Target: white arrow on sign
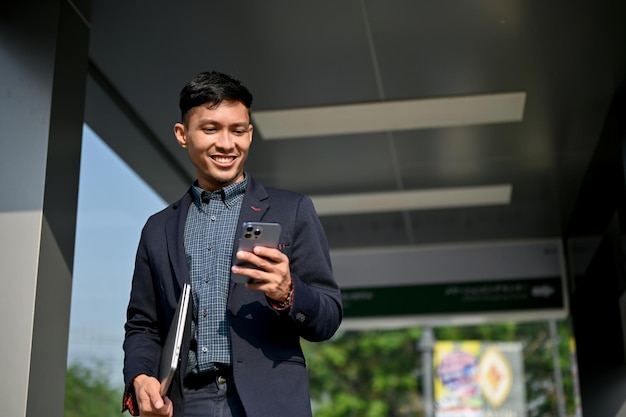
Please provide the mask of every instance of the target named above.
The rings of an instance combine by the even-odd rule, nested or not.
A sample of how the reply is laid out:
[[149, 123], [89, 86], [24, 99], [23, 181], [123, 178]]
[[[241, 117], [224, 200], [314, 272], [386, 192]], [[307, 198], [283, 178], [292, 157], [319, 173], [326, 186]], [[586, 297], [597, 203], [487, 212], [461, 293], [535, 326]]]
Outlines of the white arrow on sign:
[[555, 291], [553, 287], [548, 285], [544, 285], [542, 286], [538, 286], [532, 287], [532, 296], [535, 297], [546, 297], [546, 298], [553, 294]]

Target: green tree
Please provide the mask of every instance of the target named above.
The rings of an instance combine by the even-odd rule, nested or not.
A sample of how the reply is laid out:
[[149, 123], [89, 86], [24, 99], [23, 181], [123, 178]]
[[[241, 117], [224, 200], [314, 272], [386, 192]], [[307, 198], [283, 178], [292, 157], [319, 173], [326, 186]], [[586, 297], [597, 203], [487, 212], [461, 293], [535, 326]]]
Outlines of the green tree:
[[[423, 416], [422, 377], [424, 368], [421, 363], [422, 353], [418, 348], [422, 330], [417, 328], [390, 330], [347, 331], [338, 333], [331, 341], [319, 344], [305, 342], [303, 346], [307, 360], [311, 383], [311, 392], [315, 417], [390, 417]], [[559, 415], [553, 353], [553, 343], [558, 343], [559, 361], [565, 397], [567, 414], [573, 417], [575, 408], [574, 386], [569, 345], [571, 330], [569, 320], [558, 321], [558, 337], [555, 341], [550, 333], [549, 322], [523, 323], [509, 323], [474, 326], [447, 326], [433, 329], [437, 340], [478, 340], [488, 342], [522, 341], [523, 350], [527, 401], [529, 417], [543, 417]]]
[[99, 367], [90, 368], [82, 364], [77, 363], [71, 365], [67, 370], [66, 379], [65, 402], [65, 408], [64, 417], [119, 417], [121, 412], [121, 393], [124, 388], [112, 387], [104, 371]]
[[417, 346], [421, 333], [421, 329], [401, 329], [403, 330], [383, 331], [347, 332], [336, 335], [332, 342], [319, 344], [306, 343], [304, 347], [309, 365], [311, 380], [311, 392], [316, 417], [395, 417], [414, 416], [422, 408], [418, 388], [418, 365], [419, 353]]

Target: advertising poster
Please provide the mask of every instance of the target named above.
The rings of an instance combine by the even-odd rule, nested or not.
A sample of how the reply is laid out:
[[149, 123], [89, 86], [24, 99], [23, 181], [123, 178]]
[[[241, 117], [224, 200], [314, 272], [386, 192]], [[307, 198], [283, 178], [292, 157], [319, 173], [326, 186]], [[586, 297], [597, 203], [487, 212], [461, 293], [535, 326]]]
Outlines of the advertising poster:
[[522, 348], [521, 343], [507, 343], [472, 341], [438, 341], [434, 347], [434, 392], [436, 408], [436, 417], [522, 417], [526, 415], [526, 401], [523, 368]]

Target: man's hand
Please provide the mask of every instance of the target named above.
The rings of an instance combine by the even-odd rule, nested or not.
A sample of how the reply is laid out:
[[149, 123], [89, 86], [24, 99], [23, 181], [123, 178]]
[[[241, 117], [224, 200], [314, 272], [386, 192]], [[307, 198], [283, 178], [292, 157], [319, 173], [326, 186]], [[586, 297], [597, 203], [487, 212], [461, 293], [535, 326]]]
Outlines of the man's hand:
[[161, 416], [165, 416], [172, 417], [173, 413], [173, 406], [169, 398], [160, 396], [160, 382], [155, 378], [143, 374], [137, 376], [133, 382], [136, 397], [140, 412], [140, 416], [144, 417]]
[[245, 284], [249, 289], [263, 291], [267, 297], [278, 302], [284, 302], [287, 298], [291, 289], [292, 278], [290, 272], [289, 258], [278, 249], [259, 246], [255, 246], [252, 252], [242, 251], [238, 251], [236, 255], [238, 259], [257, 266], [259, 269], [236, 266], [231, 267], [233, 272], [247, 276], [256, 282]]

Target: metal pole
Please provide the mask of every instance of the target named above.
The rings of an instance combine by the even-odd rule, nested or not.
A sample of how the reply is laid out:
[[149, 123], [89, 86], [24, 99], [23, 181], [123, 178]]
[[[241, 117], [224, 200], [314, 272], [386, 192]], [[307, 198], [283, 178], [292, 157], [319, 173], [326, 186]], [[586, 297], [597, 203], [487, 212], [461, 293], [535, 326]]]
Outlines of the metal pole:
[[566, 414], [564, 398], [562, 374], [561, 370], [560, 361], [559, 345], [560, 339], [557, 330], [556, 322], [554, 319], [549, 321], [550, 327], [550, 332], [552, 344], [553, 363], [556, 395], [559, 417], [566, 417]]
[[433, 383], [433, 351], [435, 339], [434, 334], [431, 327], [425, 327], [422, 332], [422, 336], [419, 342], [418, 347], [422, 353], [422, 365], [423, 369], [422, 376], [424, 412], [424, 417], [434, 417], [434, 406]]

